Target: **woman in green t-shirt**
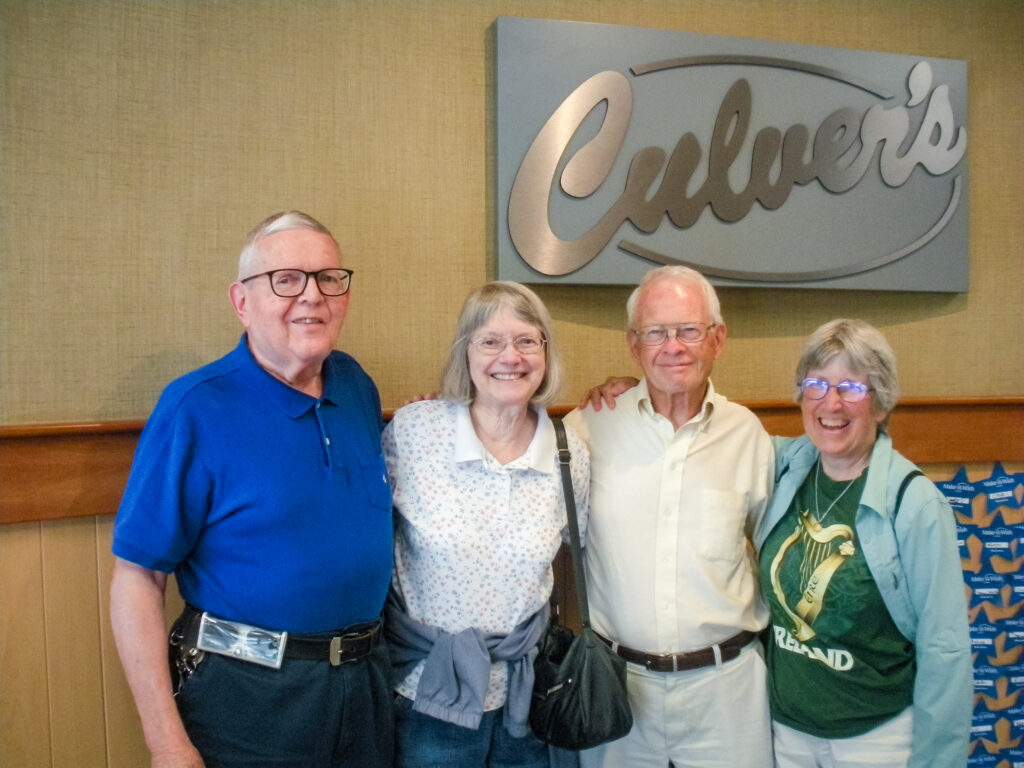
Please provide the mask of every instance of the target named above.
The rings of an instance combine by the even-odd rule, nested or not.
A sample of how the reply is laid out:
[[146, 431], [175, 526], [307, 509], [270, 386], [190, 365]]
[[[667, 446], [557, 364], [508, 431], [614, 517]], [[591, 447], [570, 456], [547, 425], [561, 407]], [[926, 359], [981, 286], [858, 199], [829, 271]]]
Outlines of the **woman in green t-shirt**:
[[893, 448], [885, 427], [898, 396], [895, 356], [881, 332], [861, 320], [836, 320], [819, 327], [808, 339], [797, 367], [797, 400], [801, 408], [805, 436], [794, 439], [776, 438], [776, 488], [763, 525], [757, 534], [762, 594], [771, 611], [767, 651], [776, 765], [785, 768], [823, 768], [870, 765], [963, 768], [966, 762], [972, 704], [972, 671], [966, 606], [953, 515], [941, 492]]

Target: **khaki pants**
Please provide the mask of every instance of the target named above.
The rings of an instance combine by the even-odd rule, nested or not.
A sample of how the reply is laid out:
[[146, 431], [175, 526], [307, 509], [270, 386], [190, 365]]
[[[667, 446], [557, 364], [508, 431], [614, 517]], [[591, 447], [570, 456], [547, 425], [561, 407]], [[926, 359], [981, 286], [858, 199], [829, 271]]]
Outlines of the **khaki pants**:
[[585, 768], [666, 768], [670, 762], [677, 768], [769, 768], [773, 765], [769, 708], [763, 652], [759, 641], [755, 641], [742, 650], [739, 657], [722, 665], [675, 673], [652, 672], [633, 664], [628, 665], [627, 687], [634, 718], [633, 730], [624, 738], [581, 753], [581, 765]]

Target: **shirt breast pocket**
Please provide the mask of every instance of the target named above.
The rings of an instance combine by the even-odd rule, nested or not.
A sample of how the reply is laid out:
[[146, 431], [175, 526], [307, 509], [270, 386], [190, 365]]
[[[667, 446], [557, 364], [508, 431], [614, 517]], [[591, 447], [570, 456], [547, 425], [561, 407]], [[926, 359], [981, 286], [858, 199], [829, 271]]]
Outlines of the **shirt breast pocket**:
[[744, 555], [746, 543], [745, 531], [746, 511], [746, 494], [725, 490], [704, 489], [701, 493], [702, 511], [700, 531], [701, 537], [699, 550], [704, 557], [713, 560], [739, 561]]
[[361, 481], [366, 493], [368, 503], [373, 507], [386, 511], [390, 513], [392, 506], [392, 499], [390, 486], [388, 482], [385, 464], [383, 456], [373, 456], [371, 457], [360, 457], [359, 461]]

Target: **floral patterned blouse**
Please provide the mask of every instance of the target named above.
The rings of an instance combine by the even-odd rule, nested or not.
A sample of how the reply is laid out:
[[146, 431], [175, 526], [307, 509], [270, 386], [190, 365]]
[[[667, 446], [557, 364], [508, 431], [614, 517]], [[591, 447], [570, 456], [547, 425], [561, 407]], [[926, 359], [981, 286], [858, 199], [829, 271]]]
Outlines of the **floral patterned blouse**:
[[[392, 487], [395, 512], [395, 566], [393, 582], [411, 618], [454, 634], [473, 626], [485, 633], [507, 633], [547, 603], [553, 586], [552, 562], [567, 531], [561, 476], [557, 466], [554, 429], [545, 411], [537, 407], [538, 421], [534, 437], [524, 455], [502, 466], [482, 445], [472, 426], [468, 406], [445, 400], [417, 402], [398, 410], [381, 437]], [[589, 507], [589, 455], [586, 447], [573, 430], [566, 428], [571, 456], [570, 465], [580, 527], [584, 537]], [[507, 663], [493, 663], [484, 707], [488, 712], [504, 705], [507, 687]], [[396, 688], [398, 693], [413, 700], [422, 670], [422, 661]]]

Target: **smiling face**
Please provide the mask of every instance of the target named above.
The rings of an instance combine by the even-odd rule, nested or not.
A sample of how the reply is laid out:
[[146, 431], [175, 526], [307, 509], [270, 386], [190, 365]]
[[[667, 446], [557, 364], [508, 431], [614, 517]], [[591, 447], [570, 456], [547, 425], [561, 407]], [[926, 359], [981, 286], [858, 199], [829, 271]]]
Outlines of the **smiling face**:
[[815, 400], [802, 396], [800, 404], [805, 432], [821, 453], [823, 469], [835, 480], [851, 479], [845, 476], [853, 473], [854, 478], [868, 462], [876, 439], [878, 426], [886, 414], [875, 410], [875, 395], [871, 393], [863, 400], [853, 403], [842, 401], [834, 386], [843, 381], [855, 381], [870, 385], [867, 377], [852, 370], [843, 355], [837, 355], [823, 367], [811, 369], [806, 376], [828, 381], [831, 387], [823, 399]]
[[[716, 324], [703, 341], [693, 344], [685, 344], [672, 337], [659, 346], [648, 346], [641, 344], [636, 334], [628, 333], [630, 348], [633, 356], [643, 370], [649, 389], [653, 396], [691, 395], [702, 398], [715, 361], [724, 349], [726, 330], [724, 324]], [[656, 280], [645, 286], [636, 306], [634, 322], [635, 329], [656, 325], [669, 327], [691, 322], [712, 324], [706, 300], [698, 285], [674, 280]]]
[[[470, 343], [467, 349], [468, 367], [473, 386], [473, 403], [478, 406], [500, 410], [512, 408], [525, 408], [542, 383], [546, 368], [546, 355], [543, 347], [538, 354], [523, 354], [516, 350], [512, 343], [508, 343], [498, 355], [490, 356], [480, 351], [477, 345]], [[540, 329], [518, 317], [513, 311], [507, 308], [500, 308], [489, 320], [472, 334], [472, 339], [495, 337], [507, 340], [523, 336], [544, 337]]]
[[[321, 294], [315, 280], [310, 278], [303, 293], [297, 297], [283, 298], [273, 294], [267, 276], [244, 282], [234, 282], [229, 291], [235, 312], [247, 330], [249, 346], [258, 363], [277, 378], [300, 388], [303, 381], [319, 377], [322, 364], [335, 346], [347, 313], [350, 296], [326, 297]], [[313, 271], [343, 266], [340, 251], [329, 236], [311, 230], [293, 229], [268, 235], [259, 241], [259, 254], [252, 266], [252, 275], [280, 268]]]

